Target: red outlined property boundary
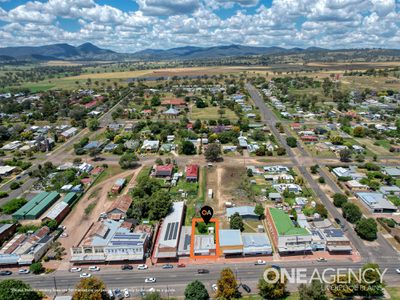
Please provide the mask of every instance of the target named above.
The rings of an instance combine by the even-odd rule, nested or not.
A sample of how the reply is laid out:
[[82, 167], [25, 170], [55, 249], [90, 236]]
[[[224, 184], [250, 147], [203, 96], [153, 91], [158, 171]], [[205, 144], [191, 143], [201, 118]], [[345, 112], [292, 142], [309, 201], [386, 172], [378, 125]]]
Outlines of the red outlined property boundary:
[[215, 218], [211, 218], [209, 222], [211, 223], [215, 223], [215, 234], [216, 250], [216, 254], [214, 255], [195, 255], [194, 252], [194, 248], [195, 230], [195, 226], [197, 222], [203, 222], [203, 219], [199, 218], [193, 218], [192, 221], [191, 239], [190, 248], [190, 257], [196, 259], [208, 259], [212, 258], [216, 259], [220, 256], [219, 237], [219, 220]]

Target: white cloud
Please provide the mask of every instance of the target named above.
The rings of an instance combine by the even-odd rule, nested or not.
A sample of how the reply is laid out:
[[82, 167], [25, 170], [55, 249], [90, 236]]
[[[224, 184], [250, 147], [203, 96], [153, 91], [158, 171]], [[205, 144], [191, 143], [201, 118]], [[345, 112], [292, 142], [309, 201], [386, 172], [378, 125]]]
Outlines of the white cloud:
[[147, 15], [160, 16], [181, 15], [193, 13], [199, 6], [199, 0], [136, 0], [142, 12]]

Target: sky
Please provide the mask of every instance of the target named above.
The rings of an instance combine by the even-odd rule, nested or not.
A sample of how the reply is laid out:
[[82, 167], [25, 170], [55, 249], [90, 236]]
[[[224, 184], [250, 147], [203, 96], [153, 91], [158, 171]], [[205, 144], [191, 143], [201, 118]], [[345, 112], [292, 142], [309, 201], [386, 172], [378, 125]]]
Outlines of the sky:
[[288, 48], [295, 47], [354, 48], [400, 48], [400, 0], [34, 0], [0, 0], [0, 47], [15, 46], [34, 46], [58, 43], [67, 43], [74, 45], [90, 42], [100, 47], [124, 53], [130, 53], [148, 48], [163, 49], [190, 45], [195, 46], [209, 46], [238, 44], [254, 46], [278, 46]]

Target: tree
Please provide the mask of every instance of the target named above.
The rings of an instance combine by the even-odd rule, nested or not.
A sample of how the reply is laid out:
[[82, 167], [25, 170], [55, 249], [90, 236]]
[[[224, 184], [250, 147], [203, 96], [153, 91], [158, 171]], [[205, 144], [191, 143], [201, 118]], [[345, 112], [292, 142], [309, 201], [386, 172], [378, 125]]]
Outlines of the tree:
[[321, 184], [325, 184], [325, 178], [321, 176], [321, 177], [318, 178], [318, 182]]
[[340, 161], [343, 162], [347, 162], [351, 161], [351, 157], [352, 153], [349, 149], [345, 148], [345, 149], [340, 150], [339, 154], [340, 158]]
[[183, 141], [181, 145], [181, 150], [182, 154], [189, 155], [197, 154], [196, 153], [196, 149], [193, 143], [189, 141]]
[[31, 264], [29, 268], [32, 273], [35, 274], [39, 274], [43, 272], [44, 270], [43, 266], [40, 262], [36, 262], [36, 263]]
[[13, 181], [10, 185], [10, 189], [13, 190], [15, 190], [19, 188], [20, 187], [20, 183], [16, 181]]
[[311, 165], [310, 170], [312, 174], [317, 174], [318, 173], [319, 165], [317, 165], [317, 164], [312, 166]]
[[346, 195], [339, 193], [335, 193], [333, 196], [333, 204], [337, 207], [342, 207], [344, 204], [348, 202], [348, 197]]
[[[269, 271], [271, 272], [268, 272], [266, 276], [267, 276], [268, 282], [263, 278], [260, 279], [258, 283], [259, 294], [262, 298], [263, 299], [279, 299], [287, 297], [289, 293], [286, 289], [287, 279], [288, 278], [281, 278], [279, 272], [275, 272]], [[270, 269], [272, 268], [268, 268], [266, 269]]]
[[326, 290], [325, 285], [324, 283], [317, 280], [313, 280], [310, 285], [302, 284], [298, 287], [299, 295], [299, 300], [327, 300], [328, 298], [326, 294]]
[[360, 237], [365, 240], [372, 241], [377, 239], [377, 232], [378, 230], [376, 221], [372, 218], [361, 218], [357, 223], [355, 229], [355, 230]]
[[230, 268], [224, 268], [221, 272], [220, 277], [217, 282], [217, 298], [223, 298], [228, 300], [231, 299], [238, 298], [240, 297], [240, 293], [238, 290], [238, 284], [236, 280], [235, 276], [233, 272]]
[[[0, 211], [1, 211], [5, 214], [11, 214], [18, 210], [20, 208], [27, 203], [27, 200], [24, 198], [16, 198], [11, 200], [2, 206], [1, 205]], [[7, 196], [9, 195], [6, 192]]]
[[151, 292], [153, 293], [148, 293], [141, 299], [144, 300], [161, 300], [163, 299], [160, 294], [159, 292]]
[[205, 157], [208, 161], [218, 161], [220, 158], [221, 153], [221, 149], [220, 145], [215, 143], [210, 143], [212, 144], [209, 144], [204, 153]]
[[286, 149], [282, 147], [278, 147], [276, 150], [278, 156], [281, 156], [286, 155]]
[[209, 296], [208, 292], [203, 283], [197, 280], [195, 280], [188, 284], [184, 292], [185, 299], [188, 300], [208, 300]]
[[297, 139], [294, 137], [290, 136], [286, 138], [286, 142], [289, 147], [293, 148], [297, 147]]
[[109, 298], [108, 294], [106, 292], [106, 287], [103, 281], [95, 277], [90, 277], [92, 278], [84, 278], [79, 281], [75, 288], [75, 291], [72, 298], [74, 300], [108, 300]]
[[91, 118], [87, 120], [87, 127], [92, 131], [96, 131], [99, 127], [100, 123], [99, 123], [98, 119], [95, 118]]
[[258, 215], [260, 219], [264, 217], [264, 208], [262, 204], [258, 204], [255, 206], [254, 213]]
[[343, 216], [351, 223], [355, 223], [361, 219], [362, 215], [362, 213], [358, 206], [352, 203], [348, 202], [342, 206]]
[[122, 155], [119, 161], [121, 168], [125, 169], [134, 168], [138, 166], [138, 160], [137, 156], [133, 153], [124, 153], [126, 154]]
[[360, 126], [358, 126], [354, 128], [353, 133], [354, 137], [359, 137], [361, 138], [365, 136], [366, 135], [366, 131], [364, 127]]
[[20, 280], [11, 279], [8, 279], [0, 281], [0, 300], [27, 300], [25, 299], [34, 300], [38, 300], [43, 298], [39, 294], [30, 287], [30, 285]]
[[251, 168], [248, 168], [247, 171], [247, 176], [249, 177], [253, 177], [253, 175], [254, 177], [253, 172]]
[[315, 208], [315, 212], [319, 214], [323, 219], [327, 218], [328, 214], [328, 212], [324, 205], [320, 203], [317, 203]]
[[172, 200], [170, 194], [166, 193], [162, 190], [158, 190], [153, 194], [152, 195], [148, 204], [149, 208], [148, 215], [151, 220], [160, 220], [166, 216], [169, 212], [172, 206]]
[[230, 218], [230, 228], [233, 229], [240, 229], [240, 231], [243, 231], [244, 229], [244, 224], [241, 216], [236, 211]]

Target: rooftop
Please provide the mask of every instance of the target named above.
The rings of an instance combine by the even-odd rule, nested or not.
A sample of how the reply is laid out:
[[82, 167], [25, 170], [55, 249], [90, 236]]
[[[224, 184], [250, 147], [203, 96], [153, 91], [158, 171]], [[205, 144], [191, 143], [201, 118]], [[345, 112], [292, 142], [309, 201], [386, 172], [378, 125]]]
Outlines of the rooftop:
[[242, 238], [240, 230], [234, 229], [223, 229], [219, 230], [219, 243], [221, 247], [228, 246], [242, 246], [243, 244]]
[[257, 217], [258, 216], [254, 211], [255, 207], [253, 206], [238, 206], [236, 207], [231, 207], [226, 209], [227, 217], [230, 218], [233, 214], [238, 213], [242, 216], [243, 215], [249, 215]]

